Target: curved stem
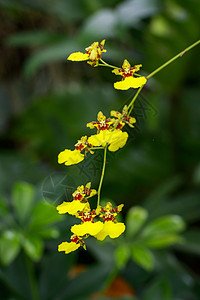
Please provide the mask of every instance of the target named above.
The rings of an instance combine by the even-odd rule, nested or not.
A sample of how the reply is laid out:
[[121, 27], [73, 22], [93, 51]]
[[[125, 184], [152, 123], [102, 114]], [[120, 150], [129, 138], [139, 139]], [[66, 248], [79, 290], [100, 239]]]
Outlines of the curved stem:
[[187, 52], [191, 49], [196, 46], [200, 43], [200, 40], [198, 40], [198, 41], [194, 43], [188, 47], [184, 50], [182, 51], [171, 59], [166, 62], [158, 68], [151, 73], [145, 78], [149, 79], [150, 78], [160, 71], [168, 65], [174, 61], [178, 58], [181, 57]]
[[104, 66], [116, 69], [118, 69], [118, 67], [111, 65], [105, 62], [105, 61], [101, 59], [99, 60], [103, 63], [98, 65], [100, 66]]
[[102, 185], [105, 172], [106, 159], [107, 149], [107, 145], [104, 149], [104, 156], [102, 170], [101, 176], [98, 189], [98, 196], [97, 207], [99, 206], [100, 202], [100, 194]]
[[139, 94], [144, 86], [144, 85], [140, 87], [137, 91], [133, 98], [127, 107], [127, 111], [128, 111], [130, 107], [130, 112], [128, 113], [129, 115], [133, 107], [133, 105]]
[[[159, 67], [149, 74], [146, 78], [148, 79], [150, 78], [156, 74], [167, 66], [178, 58], [183, 56], [183, 55], [194, 47], [200, 44], [200, 40], [199, 40], [194, 43], [169, 60]], [[142, 89], [144, 85], [138, 89], [138, 90], [129, 104], [126, 110], [125, 109], [121, 117], [118, 121], [113, 129], [114, 130], [117, 126], [125, 114], [128, 112], [128, 116], [129, 116], [133, 108], [133, 105], [138, 96]], [[129, 113], [128, 111], [129, 109]]]

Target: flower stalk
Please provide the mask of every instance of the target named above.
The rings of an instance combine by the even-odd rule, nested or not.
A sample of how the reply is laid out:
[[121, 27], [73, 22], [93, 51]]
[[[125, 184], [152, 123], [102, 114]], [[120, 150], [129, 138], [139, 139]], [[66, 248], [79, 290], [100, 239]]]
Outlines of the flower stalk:
[[107, 149], [107, 145], [104, 149], [104, 154], [103, 163], [101, 176], [98, 189], [98, 194], [97, 207], [97, 209], [100, 204], [100, 196], [102, 185], [105, 172], [106, 161]]

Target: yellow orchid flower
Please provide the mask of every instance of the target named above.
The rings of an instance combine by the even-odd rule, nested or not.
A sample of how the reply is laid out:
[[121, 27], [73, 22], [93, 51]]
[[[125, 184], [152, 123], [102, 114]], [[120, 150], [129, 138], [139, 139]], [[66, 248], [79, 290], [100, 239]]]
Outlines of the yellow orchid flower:
[[61, 251], [65, 251], [65, 254], [67, 254], [78, 249], [80, 246], [80, 244], [77, 244], [73, 242], [63, 242], [59, 245], [58, 246], [58, 251], [61, 252]]
[[85, 48], [86, 52], [87, 53], [77, 52], [70, 54], [68, 58], [66, 59], [73, 61], [82, 61], [89, 60], [88, 63], [93, 66], [99, 65], [98, 64], [99, 59], [101, 59], [101, 54], [107, 50], [103, 49], [105, 42], [105, 40], [102, 40], [100, 44], [97, 42], [92, 43], [89, 47]]
[[71, 227], [71, 232], [78, 236], [83, 236], [88, 234], [93, 236], [97, 234], [98, 232], [102, 230], [103, 226], [103, 223], [100, 221], [94, 222], [94, 219], [97, 214], [95, 210], [93, 210], [91, 211], [89, 203], [87, 203], [82, 212], [79, 212], [76, 216], [81, 219], [82, 223], [78, 225], [75, 225]]
[[[122, 113], [121, 113], [117, 111], [112, 110], [110, 113], [111, 116], [117, 118], [116, 122], [120, 120], [120, 121], [117, 126], [116, 129], [122, 129], [125, 124], [125, 123], [129, 125], [129, 126], [133, 128], [135, 126], [132, 124], [136, 123], [136, 119], [133, 117], [127, 115], [127, 105], [125, 105], [122, 110]], [[123, 118], [122, 116], [123, 114]]]
[[140, 70], [140, 69], [142, 65], [136, 65], [133, 67], [131, 67], [130, 63], [126, 60], [124, 60], [122, 67], [123, 68], [114, 69], [112, 72], [117, 75], [121, 75], [123, 77], [122, 81], [121, 81], [114, 83], [114, 87], [115, 89], [126, 90], [130, 88], [138, 88], [142, 86], [146, 83], [147, 79], [143, 76], [137, 77], [133, 77], [134, 73]]
[[124, 223], [120, 223], [116, 221], [115, 217], [122, 209], [124, 205], [122, 204], [114, 208], [113, 208], [111, 203], [109, 201], [104, 208], [102, 206], [100, 211], [101, 213], [100, 217], [103, 218], [104, 222], [102, 230], [96, 235], [94, 236], [99, 240], [104, 240], [106, 236], [109, 236], [111, 238], [116, 238], [120, 236], [125, 230], [125, 226]]
[[86, 250], [86, 247], [84, 242], [81, 238], [76, 235], [72, 235], [71, 238], [72, 241], [70, 242], [63, 242], [59, 245], [58, 246], [58, 250], [59, 252], [64, 251], [66, 255], [67, 254], [76, 250], [81, 246]]
[[109, 146], [108, 149], [113, 152], [118, 150], [118, 149], [123, 147], [126, 143], [128, 136], [127, 132], [122, 132], [121, 130], [117, 129], [116, 130], [110, 131], [108, 130], [100, 131], [98, 134], [90, 136], [88, 139], [88, 141], [91, 145], [96, 147], [101, 146], [105, 147], [108, 143]]
[[107, 119], [105, 115], [100, 111], [97, 116], [97, 121], [93, 121], [89, 123], [87, 123], [87, 128], [88, 126], [91, 130], [92, 129], [96, 127], [98, 132], [102, 130], [108, 130], [113, 123], [113, 120], [110, 118]]
[[79, 186], [76, 190], [72, 195], [74, 199], [70, 202], [64, 202], [56, 207], [56, 210], [57, 208], [59, 214], [63, 214], [68, 213], [72, 215], [76, 215], [78, 211], [83, 211], [88, 202], [85, 196], [90, 197], [94, 196], [97, 192], [95, 189], [90, 189], [91, 185], [91, 182], [88, 182], [85, 187], [83, 185]]
[[84, 149], [85, 153], [86, 154], [89, 150], [91, 154], [93, 153], [89, 148], [90, 145], [88, 143], [87, 136], [83, 136], [75, 145], [75, 149], [73, 150], [66, 149], [58, 154], [58, 162], [59, 164], [66, 163], [64, 164], [68, 166], [70, 165], [77, 164], [83, 160], [84, 160], [85, 156], [85, 155], [81, 153]]
[[75, 200], [80, 200], [80, 201], [86, 196], [91, 197], [93, 196], [98, 192], [94, 189], [90, 189], [91, 187], [91, 182], [88, 182], [85, 187], [82, 185], [77, 188], [77, 190], [71, 195], [73, 196]]

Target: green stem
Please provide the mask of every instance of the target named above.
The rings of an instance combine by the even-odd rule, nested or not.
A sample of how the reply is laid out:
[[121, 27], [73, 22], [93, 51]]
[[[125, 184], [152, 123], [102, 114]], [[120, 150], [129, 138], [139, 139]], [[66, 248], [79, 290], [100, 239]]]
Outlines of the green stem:
[[111, 65], [105, 62], [105, 61], [101, 59], [99, 60], [103, 63], [98, 65], [99, 66], [104, 66], [116, 69], [118, 69], [118, 67]]
[[39, 300], [39, 297], [37, 283], [36, 278], [34, 273], [35, 269], [34, 271], [34, 266], [32, 262], [25, 254], [25, 261], [27, 269], [29, 279], [30, 283], [30, 287], [32, 296], [32, 300]]
[[198, 45], [200, 42], [200, 40], [198, 40], [198, 41], [194, 43], [188, 47], [184, 50], [182, 51], [171, 59], [169, 60], [158, 68], [151, 73], [145, 78], [149, 79], [150, 78], [160, 71], [174, 61], [178, 58], [183, 56], [183, 55], [194, 47]]
[[[136, 93], [131, 101], [127, 107], [127, 111], [128, 111], [130, 107], [130, 112], [127, 114], [130, 115], [130, 113], [133, 107], [133, 105], [138, 96], [142, 89], [144, 85], [140, 87]], [[125, 110], [125, 112], [124, 115], [126, 112]]]
[[107, 149], [107, 145], [104, 149], [104, 156], [102, 170], [101, 176], [98, 189], [98, 195], [97, 208], [100, 204], [100, 194], [102, 185], [105, 172], [106, 159]]

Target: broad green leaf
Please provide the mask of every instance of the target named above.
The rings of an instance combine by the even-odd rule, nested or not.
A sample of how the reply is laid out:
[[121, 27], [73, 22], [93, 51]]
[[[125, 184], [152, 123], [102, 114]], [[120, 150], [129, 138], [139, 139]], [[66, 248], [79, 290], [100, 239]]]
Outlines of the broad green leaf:
[[34, 196], [35, 194], [33, 186], [27, 183], [23, 182], [20, 182], [16, 183], [13, 189], [12, 195], [13, 203], [14, 208], [18, 218], [20, 222], [24, 222], [30, 215], [34, 202]]
[[35, 236], [26, 236], [28, 237], [24, 237], [24, 239], [22, 243], [25, 253], [29, 256], [32, 260], [37, 261], [41, 258], [43, 251], [43, 243], [41, 239]]
[[116, 248], [118, 249], [116, 249], [114, 254], [116, 263], [119, 268], [123, 267], [125, 266], [127, 262], [130, 257], [130, 247], [126, 245], [122, 245], [124, 244], [121, 245]]
[[59, 221], [63, 218], [63, 216], [58, 214], [58, 213], [55, 207], [49, 203], [43, 200], [42, 200], [34, 207], [29, 225], [29, 229], [35, 231], [36, 234], [42, 227], [43, 227]]
[[9, 265], [16, 257], [18, 254], [20, 250], [20, 237], [19, 233], [13, 230], [6, 230], [8, 231], [4, 231], [0, 238], [0, 258], [1, 262], [5, 265]]
[[144, 209], [141, 207], [132, 207], [128, 212], [126, 222], [126, 233], [128, 237], [134, 236], [140, 229], [146, 220], [148, 216], [148, 212]]
[[176, 243], [182, 242], [182, 240], [183, 240], [181, 236], [173, 234], [169, 234], [165, 235], [157, 236], [152, 236], [144, 240], [143, 243], [144, 245], [149, 247], [152, 248], [160, 248], [167, 247]]
[[170, 215], [162, 217], [161, 217], [153, 221], [146, 226], [141, 235], [142, 238], [150, 237], [161, 236], [166, 235], [170, 233], [176, 233], [181, 231], [184, 230], [185, 226], [185, 224], [183, 220], [180, 216], [174, 215]]
[[133, 245], [131, 248], [131, 252], [132, 258], [136, 263], [148, 271], [152, 270], [154, 266], [154, 257], [151, 251], [149, 250], [145, 247], [140, 245]]

